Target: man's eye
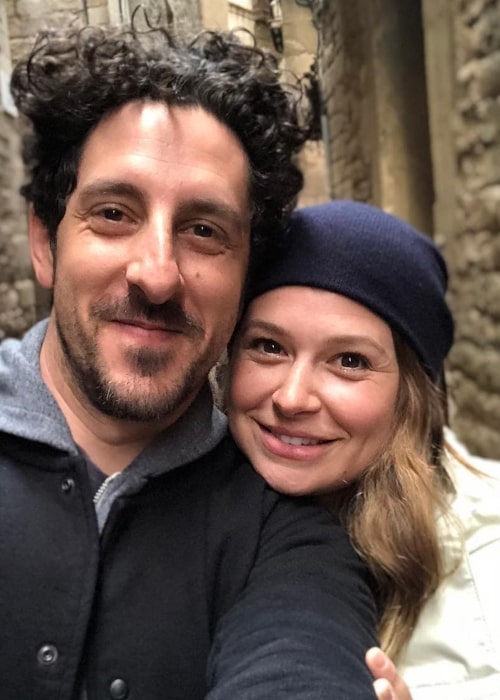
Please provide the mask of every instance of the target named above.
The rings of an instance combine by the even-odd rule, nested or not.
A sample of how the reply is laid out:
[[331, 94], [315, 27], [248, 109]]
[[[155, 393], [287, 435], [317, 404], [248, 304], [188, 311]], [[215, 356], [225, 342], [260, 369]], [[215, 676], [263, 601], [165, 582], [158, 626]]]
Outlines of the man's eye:
[[92, 209], [88, 218], [90, 227], [96, 234], [106, 236], [119, 236], [128, 235], [134, 232], [137, 228], [138, 223], [137, 219], [127, 208], [111, 205], [101, 205]]
[[114, 207], [104, 208], [101, 212], [102, 216], [107, 220], [112, 221], [122, 221], [124, 216], [123, 212], [119, 209]]
[[193, 232], [197, 237], [204, 238], [209, 238], [213, 237], [215, 233], [213, 228], [207, 225], [203, 224], [197, 224], [192, 227]]

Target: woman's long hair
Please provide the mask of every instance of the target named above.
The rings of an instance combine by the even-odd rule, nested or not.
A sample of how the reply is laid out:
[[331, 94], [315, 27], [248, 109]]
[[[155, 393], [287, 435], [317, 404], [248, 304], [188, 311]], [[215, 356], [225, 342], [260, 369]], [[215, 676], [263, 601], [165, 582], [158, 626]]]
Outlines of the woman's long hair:
[[382, 648], [395, 660], [411, 636], [426, 599], [434, 592], [445, 574], [435, 518], [439, 512], [447, 513], [446, 495], [453, 488], [441, 461], [443, 445], [443, 431], [446, 418], [446, 396], [427, 376], [414, 352], [400, 338], [394, 337], [400, 372], [400, 382], [393, 429], [385, 447], [376, 462], [368, 468], [360, 480], [348, 488], [321, 498], [321, 503], [339, 514], [357, 549], [368, 565], [377, 583], [382, 614], [379, 629]]

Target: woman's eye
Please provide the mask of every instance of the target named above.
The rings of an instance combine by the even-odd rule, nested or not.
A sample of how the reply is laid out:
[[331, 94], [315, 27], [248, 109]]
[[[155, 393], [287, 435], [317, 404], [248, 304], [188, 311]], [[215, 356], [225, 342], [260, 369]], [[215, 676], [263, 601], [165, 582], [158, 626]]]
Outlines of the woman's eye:
[[281, 346], [276, 342], [270, 339], [262, 338], [257, 338], [250, 342], [250, 348], [266, 354], [273, 355], [277, 355], [282, 354], [283, 350]]
[[367, 369], [369, 365], [366, 359], [362, 355], [355, 353], [343, 353], [340, 357], [340, 364], [343, 369], [355, 370], [358, 369]]
[[272, 341], [263, 341], [262, 344], [262, 350], [267, 353], [270, 354], [280, 354], [281, 350], [281, 347], [276, 343]]

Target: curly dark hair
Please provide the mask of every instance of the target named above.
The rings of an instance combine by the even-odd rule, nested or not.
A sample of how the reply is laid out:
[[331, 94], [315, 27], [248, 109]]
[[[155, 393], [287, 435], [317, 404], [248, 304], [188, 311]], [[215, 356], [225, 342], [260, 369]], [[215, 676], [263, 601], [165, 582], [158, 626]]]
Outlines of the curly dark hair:
[[33, 128], [24, 141], [23, 157], [32, 178], [20, 191], [33, 204], [35, 212], [47, 228], [54, 245], [58, 226], [64, 215], [67, 199], [76, 186], [77, 173], [82, 147], [89, 133], [107, 113], [134, 99], [151, 99], [179, 106], [200, 106], [230, 128], [242, 144], [250, 163], [250, 196], [253, 208], [252, 233], [252, 249], [272, 243], [286, 215], [294, 207], [303, 179], [292, 159], [308, 136], [307, 119], [303, 119], [297, 87], [281, 83], [277, 60], [271, 53], [242, 43], [234, 32], [204, 32], [189, 43], [180, 40], [161, 27], [144, 33], [87, 27], [83, 29], [51, 30], [40, 34], [29, 57], [15, 66], [12, 77], [11, 88], [18, 110], [31, 121]]

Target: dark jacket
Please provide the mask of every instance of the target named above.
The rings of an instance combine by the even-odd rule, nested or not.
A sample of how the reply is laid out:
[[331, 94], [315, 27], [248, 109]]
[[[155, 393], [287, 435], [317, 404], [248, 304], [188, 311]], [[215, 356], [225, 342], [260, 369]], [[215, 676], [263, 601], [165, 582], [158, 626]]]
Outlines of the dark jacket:
[[[374, 697], [363, 661], [364, 650], [374, 642], [375, 612], [366, 574], [340, 527], [310, 505], [280, 497], [266, 486], [227, 437], [188, 463], [151, 473], [143, 466], [158, 462], [158, 445], [154, 461], [146, 453], [127, 469], [142, 476], [132, 488], [113, 487], [100, 534], [85, 462], [74, 445], [63, 449], [56, 439], [48, 439], [40, 417], [39, 442], [27, 437], [25, 424], [14, 434], [12, 388], [6, 378], [6, 353], [0, 355], [0, 412], [0, 524], [0, 697], [4, 700], [77, 700], [84, 686], [89, 700], [119, 699], [136, 700], [253, 700], [262, 699], [367, 700]], [[37, 402], [32, 395], [23, 401], [27, 416]]]

